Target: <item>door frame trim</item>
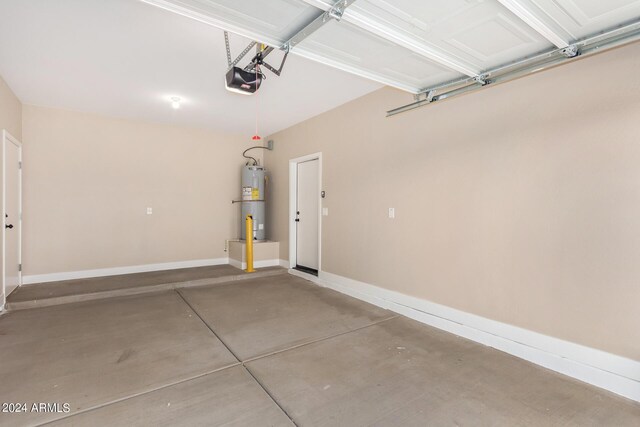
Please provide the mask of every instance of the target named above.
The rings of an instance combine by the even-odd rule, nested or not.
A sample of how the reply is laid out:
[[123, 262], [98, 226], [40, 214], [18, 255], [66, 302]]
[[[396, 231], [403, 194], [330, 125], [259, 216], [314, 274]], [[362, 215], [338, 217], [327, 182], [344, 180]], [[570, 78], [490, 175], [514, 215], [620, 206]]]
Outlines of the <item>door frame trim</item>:
[[314, 160], [318, 160], [318, 197], [319, 201], [318, 206], [318, 272], [322, 271], [322, 200], [321, 196], [322, 186], [322, 152], [315, 153], [295, 158], [289, 160], [289, 268], [294, 268], [297, 264], [297, 244], [295, 223], [297, 200], [297, 164]]
[[[2, 134], [2, 213], [6, 213], [6, 176], [7, 172], [6, 163], [6, 151], [7, 143], [13, 143], [18, 149], [18, 154], [19, 162], [22, 162], [22, 143], [14, 137], [4, 128]], [[3, 216], [2, 221], [3, 226], [2, 229], [2, 301], [0, 301], [0, 307], [4, 307], [7, 298], [5, 281], [6, 273], [6, 229], [4, 225], [6, 225], [6, 218]], [[18, 168], [18, 183], [19, 187], [18, 202], [18, 209], [19, 215], [18, 220], [19, 224], [18, 247], [18, 262], [22, 265], [22, 184], [22, 168]], [[18, 287], [22, 286], [22, 271], [18, 271]]]

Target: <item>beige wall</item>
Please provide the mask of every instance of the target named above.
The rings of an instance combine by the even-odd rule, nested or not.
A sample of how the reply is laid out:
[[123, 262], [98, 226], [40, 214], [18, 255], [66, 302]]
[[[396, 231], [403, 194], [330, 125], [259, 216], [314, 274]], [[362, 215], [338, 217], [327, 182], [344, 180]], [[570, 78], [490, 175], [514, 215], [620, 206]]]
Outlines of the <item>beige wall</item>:
[[22, 137], [22, 105], [19, 99], [15, 95], [0, 75], [0, 130], [5, 129], [20, 141]]
[[[635, 359], [640, 359], [640, 127], [640, 43], [534, 75], [387, 119], [384, 111], [411, 102], [411, 96], [386, 88], [271, 136], [275, 141], [275, 151], [266, 155], [266, 165], [271, 174], [271, 201], [268, 208], [269, 239], [281, 241], [281, 258], [288, 259], [288, 159], [319, 151], [323, 153], [323, 186], [330, 215], [323, 218], [322, 270], [415, 296], [482, 316]], [[388, 220], [388, 207], [396, 208], [396, 220]]]
[[[239, 197], [240, 168], [243, 163], [241, 151], [249, 146], [247, 138], [173, 126], [116, 119], [89, 114], [29, 106], [24, 106], [24, 269], [26, 275], [225, 257], [225, 239], [238, 237], [237, 205], [232, 205], [231, 200]], [[146, 207], [153, 207], [153, 215], [146, 215]]]

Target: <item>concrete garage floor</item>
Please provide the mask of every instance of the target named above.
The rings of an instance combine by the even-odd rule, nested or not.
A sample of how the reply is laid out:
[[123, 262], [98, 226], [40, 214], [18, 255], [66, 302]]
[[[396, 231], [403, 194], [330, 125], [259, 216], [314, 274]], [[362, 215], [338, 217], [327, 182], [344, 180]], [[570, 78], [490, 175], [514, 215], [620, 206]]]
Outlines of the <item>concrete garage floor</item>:
[[12, 292], [7, 301], [7, 307], [12, 310], [17, 309], [32, 308], [120, 296], [141, 294], [156, 291], [230, 282], [234, 280], [243, 280], [250, 277], [262, 277], [285, 272], [284, 268], [276, 267], [261, 268], [250, 274], [229, 265], [212, 266], [178, 269], [82, 279], [67, 280], [54, 282], [42, 283], [35, 286], [23, 286]]
[[432, 328], [286, 274], [194, 288], [177, 289], [135, 296], [119, 297], [11, 312], [0, 317], [0, 401], [19, 403], [70, 403], [71, 413], [0, 413], [0, 425], [35, 425], [53, 421], [53, 425], [239, 425], [420, 425], [488, 425], [639, 426], [640, 404], [571, 379], [490, 348]]

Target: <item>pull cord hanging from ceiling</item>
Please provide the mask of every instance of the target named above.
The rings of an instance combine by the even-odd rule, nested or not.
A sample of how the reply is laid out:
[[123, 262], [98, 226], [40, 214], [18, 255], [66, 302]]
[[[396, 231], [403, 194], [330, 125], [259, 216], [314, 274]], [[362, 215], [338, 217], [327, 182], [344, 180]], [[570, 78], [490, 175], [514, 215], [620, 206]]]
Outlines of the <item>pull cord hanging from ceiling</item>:
[[[255, 108], [255, 133], [252, 138], [252, 141], [259, 141], [262, 139], [259, 135], [259, 98], [257, 93], [258, 85], [258, 79], [256, 79], [256, 86], [255, 101], [256, 99]], [[260, 163], [258, 161], [256, 158], [247, 155], [247, 152], [253, 149], [263, 149], [266, 147], [259, 146], [255, 146], [247, 149], [242, 153], [243, 157], [248, 159], [253, 160], [253, 165], [256, 166]], [[260, 75], [260, 69], [259, 64], [256, 64], [255, 70], [257, 75]], [[249, 164], [247, 161], [247, 165]]]
[[[258, 126], [259, 122], [259, 96], [257, 92], [258, 86], [258, 79], [256, 79], [256, 91], [254, 95], [255, 97], [256, 102], [255, 109], [255, 133], [252, 138], [253, 141], [260, 141], [261, 139], [259, 132]], [[255, 70], [257, 75], [261, 75], [260, 67], [259, 63], [255, 65]]]

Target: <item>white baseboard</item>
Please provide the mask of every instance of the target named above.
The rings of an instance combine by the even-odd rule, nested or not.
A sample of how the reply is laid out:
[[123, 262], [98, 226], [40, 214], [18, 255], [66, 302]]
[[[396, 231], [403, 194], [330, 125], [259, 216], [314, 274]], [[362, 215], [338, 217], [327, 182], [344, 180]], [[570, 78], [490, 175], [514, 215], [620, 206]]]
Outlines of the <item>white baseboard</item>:
[[[254, 261], [254, 268], [261, 268], [275, 266], [280, 266], [281, 260], [275, 259], [271, 259], [273, 260], [268, 260]], [[229, 264], [237, 268], [244, 270], [247, 268], [246, 262], [241, 262], [237, 260], [229, 258]]]
[[[610, 391], [633, 400], [640, 401], [640, 362], [602, 351], [475, 315], [421, 299], [337, 275], [321, 271], [318, 278], [310, 275], [300, 275], [315, 283], [409, 317], [418, 321], [500, 350], [557, 372]], [[289, 270], [293, 274], [299, 275], [297, 271]]]
[[145, 272], [197, 267], [219, 265], [229, 264], [229, 258], [219, 258], [215, 259], [207, 259], [162, 263], [108, 268], [44, 274], [23, 276], [22, 283], [24, 285], [58, 281], [107, 276]]
[[290, 264], [288, 260], [279, 259], [279, 265], [284, 268], [288, 269], [290, 268]]

